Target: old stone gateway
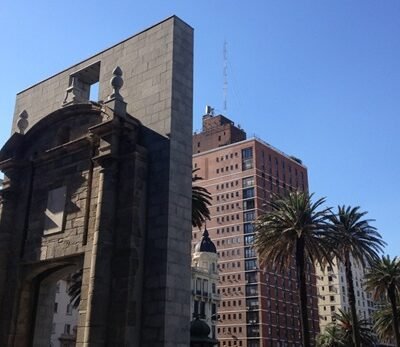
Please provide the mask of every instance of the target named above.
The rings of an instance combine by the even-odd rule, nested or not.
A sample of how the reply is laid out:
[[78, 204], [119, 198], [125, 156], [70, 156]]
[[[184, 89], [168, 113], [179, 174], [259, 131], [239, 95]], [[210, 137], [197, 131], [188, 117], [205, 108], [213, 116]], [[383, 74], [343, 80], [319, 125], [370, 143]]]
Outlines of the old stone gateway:
[[[54, 304], [58, 281], [81, 271], [82, 275], [74, 346], [189, 346], [190, 255], [191, 221], [191, 166], [193, 31], [189, 26], [174, 16], [18, 94], [11, 136], [0, 152], [0, 168], [5, 177], [0, 199], [0, 346], [49, 346], [52, 331]], [[99, 98], [90, 101], [94, 85], [98, 85]]]

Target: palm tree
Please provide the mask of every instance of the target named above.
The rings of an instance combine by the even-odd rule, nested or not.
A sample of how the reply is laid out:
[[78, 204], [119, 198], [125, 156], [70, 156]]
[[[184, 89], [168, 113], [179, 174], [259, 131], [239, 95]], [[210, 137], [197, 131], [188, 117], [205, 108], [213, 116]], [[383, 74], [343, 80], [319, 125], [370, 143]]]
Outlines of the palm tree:
[[354, 329], [352, 329], [353, 339], [353, 343], [355, 347], [360, 347], [360, 333], [358, 328], [357, 319], [356, 303], [355, 299], [351, 258], [365, 267], [367, 263], [371, 263], [378, 258], [378, 252], [382, 252], [382, 248], [385, 243], [374, 227], [369, 224], [372, 220], [363, 219], [367, 212], [360, 212], [358, 207], [342, 206], [338, 206], [338, 210], [337, 214], [331, 214], [330, 218], [332, 239], [334, 240], [334, 251], [336, 256], [344, 263], [348, 294], [348, 298], [352, 317], [352, 322], [354, 322]]
[[[388, 303], [378, 308], [378, 310], [374, 312], [373, 316], [374, 320], [373, 328], [381, 340], [385, 341], [391, 341], [395, 335], [393, 328], [393, 313], [391, 305]], [[397, 317], [397, 321], [400, 322], [400, 306], [398, 304], [395, 317]], [[398, 296], [397, 301], [400, 302], [400, 298]], [[397, 327], [399, 328], [399, 324]]]
[[372, 292], [375, 299], [379, 299], [385, 296], [390, 303], [392, 315], [392, 327], [396, 341], [397, 347], [400, 347], [400, 341], [399, 324], [397, 312], [397, 298], [400, 293], [400, 260], [395, 256], [392, 260], [388, 254], [372, 264], [370, 270], [365, 277], [365, 283], [366, 289]]
[[346, 346], [346, 342], [344, 339], [344, 335], [343, 330], [339, 325], [331, 323], [332, 324], [330, 324], [326, 326], [324, 331], [318, 335], [316, 342], [317, 347], [344, 347]]
[[[202, 225], [207, 219], [210, 220], [210, 212], [207, 206], [211, 205], [211, 200], [212, 198], [210, 194], [207, 189], [196, 185], [192, 185], [192, 226], [200, 229]], [[198, 176], [194, 173], [200, 169], [198, 168], [192, 171], [192, 183], [202, 179], [203, 178]]]
[[[200, 229], [202, 225], [207, 219], [210, 220], [210, 212], [208, 206], [211, 205], [211, 195], [206, 188], [198, 186], [192, 185], [192, 226]], [[70, 301], [76, 309], [79, 306], [81, 294], [82, 276], [82, 268], [72, 275], [72, 283], [69, 288], [68, 293], [71, 298]], [[203, 179], [194, 173], [200, 169], [198, 168], [192, 171], [192, 182], [194, 182]]]
[[326, 239], [327, 219], [330, 209], [326, 208], [321, 210], [321, 205], [325, 203], [325, 199], [320, 199], [313, 203], [311, 193], [295, 191], [290, 193], [285, 198], [275, 195], [270, 203], [271, 211], [260, 216], [256, 222], [256, 230], [255, 245], [262, 263], [272, 265], [281, 271], [295, 261], [299, 293], [300, 311], [300, 320], [302, 331], [302, 339], [304, 347], [310, 346], [307, 306], [306, 263], [314, 264], [314, 260], [321, 263], [331, 258], [325, 246], [327, 244]]
[[78, 308], [80, 303], [81, 291], [82, 279], [83, 269], [81, 269], [72, 274], [70, 281], [70, 284], [67, 291], [69, 296], [70, 296], [70, 302], [73, 306], [74, 308]]
[[[336, 323], [331, 323], [326, 327], [324, 332], [319, 335], [317, 339], [317, 346], [320, 347], [341, 347], [339, 346], [347, 347], [352, 345], [352, 339], [354, 327], [352, 315], [339, 309], [339, 312], [335, 314]], [[376, 338], [367, 320], [363, 319], [357, 319], [357, 323], [361, 342], [363, 347], [375, 346]]]

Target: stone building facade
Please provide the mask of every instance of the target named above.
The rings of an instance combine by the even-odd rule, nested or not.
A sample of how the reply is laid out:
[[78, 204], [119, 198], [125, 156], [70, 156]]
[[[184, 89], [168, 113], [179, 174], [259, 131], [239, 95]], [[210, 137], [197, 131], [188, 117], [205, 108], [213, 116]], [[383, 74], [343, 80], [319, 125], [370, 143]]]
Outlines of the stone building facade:
[[[51, 329], [52, 313], [57, 281], [78, 270], [83, 271], [76, 342], [76, 346], [189, 346], [191, 257], [190, 249], [191, 201], [191, 150], [193, 51], [193, 29], [174, 16], [19, 93], [17, 97], [11, 137], [0, 151], [0, 170], [6, 174], [1, 194], [0, 239], [0, 346], [48, 346]], [[99, 100], [89, 101], [91, 86], [99, 83]]]

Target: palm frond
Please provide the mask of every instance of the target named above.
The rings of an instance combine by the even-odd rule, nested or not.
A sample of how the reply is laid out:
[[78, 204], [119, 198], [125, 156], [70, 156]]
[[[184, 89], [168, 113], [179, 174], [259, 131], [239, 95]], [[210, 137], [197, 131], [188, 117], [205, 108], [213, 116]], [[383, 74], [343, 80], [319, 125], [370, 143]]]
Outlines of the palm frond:
[[304, 239], [305, 245], [305, 256], [308, 261], [323, 264], [327, 261], [331, 261], [330, 243], [328, 232], [329, 226], [327, 219], [330, 212], [329, 208], [320, 209], [321, 205], [325, 203], [325, 199], [319, 199], [313, 203], [312, 200], [313, 195], [302, 192], [291, 192], [285, 197], [274, 195], [270, 203], [270, 211], [260, 216], [255, 223], [256, 236], [255, 245], [261, 260], [265, 263], [274, 264], [277, 268], [282, 269], [286, 267], [292, 262], [295, 250], [296, 243], [300, 238]]
[[359, 207], [344, 206], [338, 206], [338, 211], [336, 214], [332, 213], [329, 219], [330, 219], [332, 231], [332, 238], [339, 247], [336, 251], [336, 254], [340, 260], [344, 262], [345, 254], [351, 254], [354, 260], [358, 262], [365, 267], [366, 263], [370, 263], [379, 258], [379, 253], [383, 252], [383, 247], [386, 243], [382, 240], [381, 235], [377, 232], [376, 228], [369, 224], [374, 220], [370, 219], [363, 219], [367, 212], [361, 212]]
[[80, 303], [81, 297], [81, 289], [82, 283], [83, 269], [80, 269], [72, 275], [70, 280], [70, 284], [68, 288], [68, 294], [70, 297], [70, 302], [73, 306], [74, 308], [78, 308]]
[[[381, 306], [373, 315], [374, 322], [373, 327], [374, 330], [382, 341], [393, 342], [395, 334], [393, 330], [393, 320], [392, 309], [389, 303]], [[400, 322], [400, 304], [397, 308], [397, 317]], [[400, 325], [398, 328], [400, 329]]]
[[[203, 224], [206, 220], [210, 220], [210, 212], [208, 206], [210, 206], [212, 198], [211, 195], [206, 188], [200, 186], [192, 185], [192, 226], [200, 229]], [[203, 179], [195, 174], [199, 169], [199, 168], [192, 170], [192, 182], [194, 182]]]

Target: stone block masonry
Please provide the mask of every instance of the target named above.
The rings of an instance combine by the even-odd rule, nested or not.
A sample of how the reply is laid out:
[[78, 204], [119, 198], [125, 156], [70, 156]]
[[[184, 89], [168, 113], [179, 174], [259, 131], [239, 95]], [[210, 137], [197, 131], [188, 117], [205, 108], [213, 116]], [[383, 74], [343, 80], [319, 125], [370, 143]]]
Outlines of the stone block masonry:
[[[76, 346], [129, 346], [168, 347], [189, 346], [191, 205], [191, 149], [193, 86], [193, 29], [177, 17], [173, 16], [19, 93], [17, 97], [11, 137], [0, 152], [0, 168], [6, 175], [0, 203], [0, 345], [10, 347], [38, 345], [35, 341], [45, 341], [50, 321], [45, 316], [43, 326], [37, 326], [37, 305], [49, 305], [42, 294], [50, 291], [55, 282], [68, 271], [83, 268], [82, 291]], [[65, 211], [52, 211], [47, 197], [62, 191], [67, 192], [56, 201], [65, 201]], [[121, 99], [110, 84], [110, 78], [117, 79], [122, 70]], [[98, 82], [99, 100], [89, 101], [90, 87]], [[47, 213], [58, 215], [53, 224], [45, 220]], [[45, 225], [59, 232], [45, 234]]]

